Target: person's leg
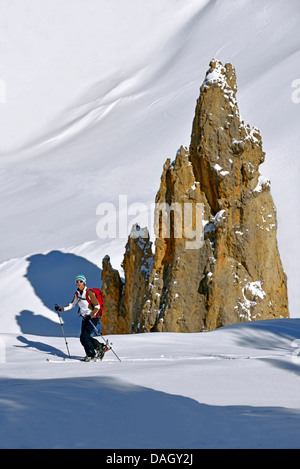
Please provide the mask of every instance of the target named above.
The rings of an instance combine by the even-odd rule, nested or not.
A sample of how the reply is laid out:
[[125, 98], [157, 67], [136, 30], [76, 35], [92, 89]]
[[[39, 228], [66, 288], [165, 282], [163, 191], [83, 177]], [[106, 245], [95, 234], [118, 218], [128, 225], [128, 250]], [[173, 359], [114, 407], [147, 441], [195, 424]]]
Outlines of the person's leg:
[[97, 318], [94, 318], [90, 321], [94, 324], [92, 325], [89, 320], [90, 319], [83, 319], [80, 337], [80, 341], [84, 348], [87, 356], [91, 357], [95, 356], [95, 350], [97, 346], [98, 342], [94, 339], [91, 336], [91, 332], [92, 333], [94, 329], [93, 325], [97, 326], [96, 325], [98, 320]]

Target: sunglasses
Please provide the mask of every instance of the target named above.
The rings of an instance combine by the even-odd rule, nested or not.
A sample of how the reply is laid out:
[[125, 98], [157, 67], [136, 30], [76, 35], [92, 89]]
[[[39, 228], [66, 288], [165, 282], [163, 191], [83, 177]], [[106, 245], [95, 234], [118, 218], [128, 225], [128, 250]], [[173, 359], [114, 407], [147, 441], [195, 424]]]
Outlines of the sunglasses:
[[81, 280], [77, 280], [76, 283], [76, 284], [79, 283], [85, 283]]

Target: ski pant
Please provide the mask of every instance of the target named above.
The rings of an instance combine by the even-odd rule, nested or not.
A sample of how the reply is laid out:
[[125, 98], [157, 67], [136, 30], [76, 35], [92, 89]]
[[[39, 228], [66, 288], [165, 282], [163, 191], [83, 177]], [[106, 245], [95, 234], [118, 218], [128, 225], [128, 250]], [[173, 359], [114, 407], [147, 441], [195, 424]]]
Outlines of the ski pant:
[[[98, 322], [99, 318], [91, 318], [90, 316], [86, 318], [83, 318], [82, 323], [80, 338], [80, 341], [85, 350], [87, 356], [91, 357], [95, 355], [96, 347], [97, 349], [98, 342], [97, 340], [91, 337], [91, 335], [94, 330], [93, 324], [96, 327]], [[93, 325], [89, 322], [92, 321]]]

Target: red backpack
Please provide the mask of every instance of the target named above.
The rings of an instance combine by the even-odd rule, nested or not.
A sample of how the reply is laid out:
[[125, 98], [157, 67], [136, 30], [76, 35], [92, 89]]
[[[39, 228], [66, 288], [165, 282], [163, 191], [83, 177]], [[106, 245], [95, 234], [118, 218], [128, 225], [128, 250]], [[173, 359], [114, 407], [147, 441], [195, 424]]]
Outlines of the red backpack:
[[[99, 313], [94, 317], [101, 317], [103, 314], [103, 295], [101, 290], [97, 288], [93, 288], [91, 289], [87, 289], [86, 299], [90, 305], [91, 303], [91, 301], [89, 297], [88, 292], [91, 291], [96, 295], [98, 302], [100, 306]], [[76, 290], [76, 295], [78, 298], [78, 293]]]

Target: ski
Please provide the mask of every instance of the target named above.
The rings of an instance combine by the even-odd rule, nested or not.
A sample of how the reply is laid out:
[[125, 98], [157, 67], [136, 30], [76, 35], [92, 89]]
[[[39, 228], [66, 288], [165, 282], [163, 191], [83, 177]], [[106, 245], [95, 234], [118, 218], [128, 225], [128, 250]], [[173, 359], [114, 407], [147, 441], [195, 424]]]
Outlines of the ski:
[[47, 358], [46, 359], [47, 362], [60, 363], [73, 362], [77, 362], [82, 360], [79, 358], [66, 357], [66, 358], [57, 359]]
[[[46, 358], [46, 362], [57, 363], [78, 362], [85, 362], [82, 358], [78, 358], [67, 357], [60, 359], [56, 359]], [[103, 354], [102, 358], [98, 357], [96, 359], [90, 360], [94, 362], [99, 362], [103, 360], [105, 354], [110, 350], [112, 350], [111, 347], [107, 346], [108, 347], [104, 352], [104, 356]]]

